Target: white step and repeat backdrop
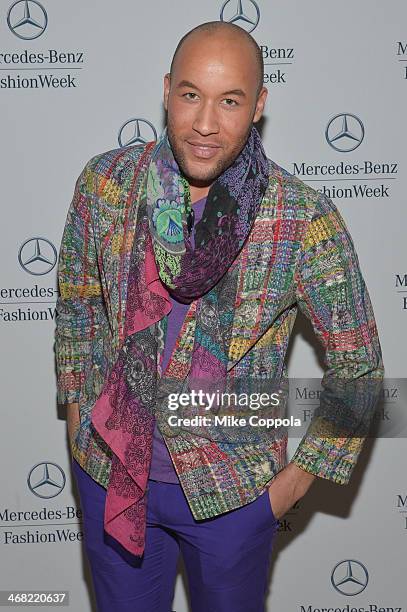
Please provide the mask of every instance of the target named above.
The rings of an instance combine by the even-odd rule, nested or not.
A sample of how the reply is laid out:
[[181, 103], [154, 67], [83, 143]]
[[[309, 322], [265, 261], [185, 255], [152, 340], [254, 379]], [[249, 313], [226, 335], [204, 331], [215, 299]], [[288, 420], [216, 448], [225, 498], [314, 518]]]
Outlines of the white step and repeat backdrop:
[[[56, 297], [56, 260], [68, 207], [78, 174], [89, 157], [112, 148], [154, 138], [163, 128], [162, 81], [178, 39], [188, 30], [201, 22], [220, 19], [232, 20], [252, 32], [263, 50], [269, 95], [262, 132], [269, 157], [334, 199], [351, 231], [374, 306], [386, 367], [385, 403], [402, 402], [396, 379], [406, 375], [407, 263], [405, 245], [406, 211], [407, 5], [405, 0], [368, 0], [333, 2], [322, 0], [173, 0], [68, 1], [60, 0], [0, 0], [0, 75], [2, 178], [0, 314], [2, 395], [0, 535], [0, 589], [69, 590], [71, 610], [84, 612], [95, 609], [89, 579], [89, 568], [83, 555], [80, 508], [70, 468], [64, 411], [56, 405], [53, 341]], [[280, 612], [317, 612], [321, 610], [385, 612], [407, 609], [406, 564], [407, 520], [406, 441], [401, 435], [368, 442], [348, 487], [318, 481], [307, 496], [282, 520], [273, 557], [267, 609]], [[317, 344], [308, 326], [300, 318], [289, 353], [289, 374], [293, 377], [320, 377], [322, 373]], [[178, 575], [173, 610], [188, 611], [184, 578]], [[291, 453], [299, 440], [289, 440]]]

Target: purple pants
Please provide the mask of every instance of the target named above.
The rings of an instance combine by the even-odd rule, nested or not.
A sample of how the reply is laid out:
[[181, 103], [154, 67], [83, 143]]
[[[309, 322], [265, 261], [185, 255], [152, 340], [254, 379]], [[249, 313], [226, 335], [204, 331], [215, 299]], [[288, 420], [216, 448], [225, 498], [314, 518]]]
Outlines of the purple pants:
[[89, 476], [73, 458], [73, 469], [78, 487], [83, 515], [84, 546], [90, 565], [95, 593], [99, 612], [171, 612], [174, 593], [178, 559], [181, 550], [187, 575], [192, 612], [263, 612], [272, 546], [279, 523], [274, 517], [267, 490], [252, 503], [212, 518], [196, 521], [193, 517], [181, 486], [177, 484], [149, 480], [148, 491], [146, 541], [145, 551], [141, 560], [127, 552], [112, 538], [104, 532], [103, 521], [106, 490]]

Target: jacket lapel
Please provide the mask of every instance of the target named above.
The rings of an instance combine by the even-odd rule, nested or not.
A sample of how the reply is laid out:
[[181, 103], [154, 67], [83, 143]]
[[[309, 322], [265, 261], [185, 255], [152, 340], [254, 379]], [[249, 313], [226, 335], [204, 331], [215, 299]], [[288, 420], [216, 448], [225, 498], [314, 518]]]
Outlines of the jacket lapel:
[[[261, 206], [248, 239], [242, 249], [234, 263], [235, 269], [229, 269], [231, 282], [235, 284], [234, 296], [230, 289], [225, 294], [221, 293], [219, 300], [221, 318], [226, 319], [225, 311], [231, 308], [231, 324], [224, 335], [225, 351], [228, 356], [228, 371], [244, 356], [266, 330], [270, 319], [270, 297], [268, 291], [270, 276], [276, 272], [274, 266], [277, 257], [278, 237], [278, 220], [281, 214], [283, 203], [278, 182], [274, 176], [270, 176], [269, 185], [263, 198]], [[274, 302], [274, 308], [278, 302], [277, 298]]]
[[123, 176], [120, 186], [120, 193], [117, 205], [113, 208], [103, 210], [99, 209], [98, 219], [99, 229], [102, 224], [104, 231], [100, 232], [99, 261], [106, 304], [113, 331], [113, 337], [116, 347], [120, 347], [124, 339], [124, 326], [128, 285], [128, 276], [135, 233], [138, 207], [141, 191], [144, 187], [146, 179], [151, 150], [156, 143], [152, 142], [147, 145], [137, 160], [136, 167], [132, 166], [132, 171]]

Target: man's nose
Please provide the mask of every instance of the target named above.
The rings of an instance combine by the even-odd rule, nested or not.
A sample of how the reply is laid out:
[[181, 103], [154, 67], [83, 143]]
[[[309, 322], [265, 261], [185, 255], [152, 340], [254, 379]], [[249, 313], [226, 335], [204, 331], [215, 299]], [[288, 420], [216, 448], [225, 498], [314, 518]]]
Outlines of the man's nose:
[[211, 103], [206, 102], [201, 104], [197, 110], [193, 125], [193, 129], [203, 135], [207, 135], [219, 132], [219, 125], [218, 118], [216, 112]]

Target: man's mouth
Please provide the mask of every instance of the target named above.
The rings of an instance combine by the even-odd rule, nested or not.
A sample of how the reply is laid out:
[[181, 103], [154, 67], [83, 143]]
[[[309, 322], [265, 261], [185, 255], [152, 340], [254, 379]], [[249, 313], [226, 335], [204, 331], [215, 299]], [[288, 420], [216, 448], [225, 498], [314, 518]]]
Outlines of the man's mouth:
[[214, 157], [218, 152], [220, 150], [220, 146], [213, 143], [204, 143], [197, 141], [186, 141], [189, 149], [190, 149], [194, 156], [200, 159], [210, 159]]

